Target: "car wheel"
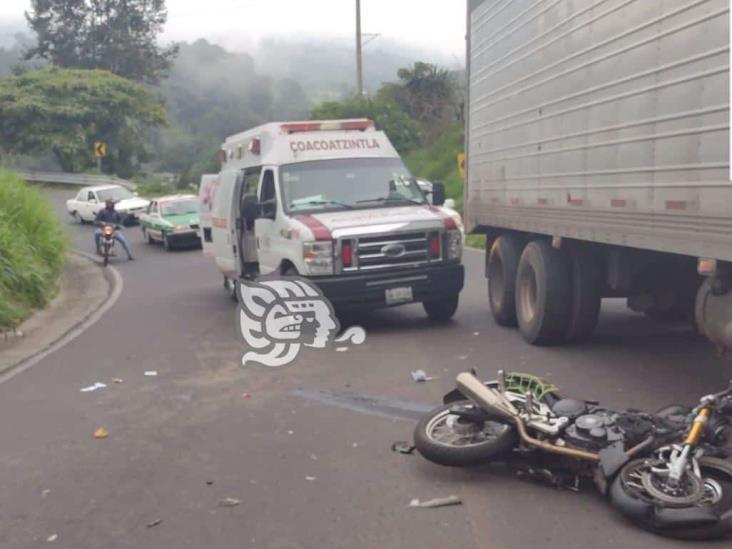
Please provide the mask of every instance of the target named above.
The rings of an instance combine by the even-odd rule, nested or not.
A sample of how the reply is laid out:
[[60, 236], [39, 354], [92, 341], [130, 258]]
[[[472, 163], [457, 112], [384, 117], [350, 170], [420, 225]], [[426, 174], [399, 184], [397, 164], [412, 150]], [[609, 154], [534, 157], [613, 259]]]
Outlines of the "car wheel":
[[82, 217], [78, 211], [74, 211], [72, 214], [73, 218], [74, 218], [75, 222], [81, 225], [84, 224], [84, 221]]

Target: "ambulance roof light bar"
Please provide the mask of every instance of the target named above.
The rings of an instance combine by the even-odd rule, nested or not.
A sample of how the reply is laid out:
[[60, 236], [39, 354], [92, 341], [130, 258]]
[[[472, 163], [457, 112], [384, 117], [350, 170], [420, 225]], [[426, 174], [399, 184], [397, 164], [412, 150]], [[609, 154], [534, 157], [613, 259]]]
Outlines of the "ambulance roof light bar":
[[368, 119], [352, 119], [354, 120], [332, 121], [320, 121], [308, 122], [286, 123], [281, 125], [282, 131], [289, 134], [296, 133], [327, 131], [365, 131], [374, 127], [373, 121]]

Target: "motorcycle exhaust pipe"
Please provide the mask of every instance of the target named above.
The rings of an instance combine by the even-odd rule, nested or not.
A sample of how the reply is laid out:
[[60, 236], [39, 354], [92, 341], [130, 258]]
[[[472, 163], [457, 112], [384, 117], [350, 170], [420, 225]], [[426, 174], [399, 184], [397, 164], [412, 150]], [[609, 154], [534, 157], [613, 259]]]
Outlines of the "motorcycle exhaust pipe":
[[521, 440], [528, 445], [553, 453], [590, 461], [599, 462], [599, 454], [555, 445], [549, 442], [536, 439], [527, 432], [526, 427], [518, 411], [504, 395], [494, 389], [487, 387], [476, 377], [469, 373], [462, 373], [457, 376], [457, 386], [461, 393], [490, 413], [515, 424]]
[[489, 412], [507, 421], [514, 422], [518, 417], [518, 411], [508, 399], [496, 390], [486, 386], [475, 376], [469, 373], [459, 373], [456, 380], [457, 386], [461, 393]]

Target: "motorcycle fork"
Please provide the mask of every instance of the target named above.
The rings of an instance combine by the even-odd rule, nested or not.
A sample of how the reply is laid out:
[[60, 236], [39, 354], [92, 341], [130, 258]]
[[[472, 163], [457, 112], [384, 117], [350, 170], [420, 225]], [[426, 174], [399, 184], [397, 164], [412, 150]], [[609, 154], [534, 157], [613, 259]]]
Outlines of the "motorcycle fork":
[[682, 477], [688, 466], [691, 453], [699, 443], [702, 437], [705, 428], [712, 414], [711, 408], [704, 408], [701, 409], [695, 419], [684, 443], [683, 448], [679, 456], [671, 462], [669, 469], [669, 484], [676, 486], [680, 482]]

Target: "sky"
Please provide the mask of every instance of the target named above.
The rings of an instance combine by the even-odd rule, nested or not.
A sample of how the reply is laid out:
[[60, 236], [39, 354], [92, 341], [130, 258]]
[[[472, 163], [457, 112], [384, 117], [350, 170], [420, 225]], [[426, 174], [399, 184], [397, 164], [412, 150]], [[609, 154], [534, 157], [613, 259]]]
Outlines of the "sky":
[[[300, 38], [313, 36], [355, 41], [355, 0], [167, 0], [169, 16], [163, 40], [192, 40], [204, 38], [229, 48], [243, 51], [256, 46], [261, 37], [270, 36]], [[464, 56], [465, 0], [362, 0], [362, 32], [381, 34], [368, 47], [376, 47], [379, 43], [391, 45], [400, 42], [413, 47], [441, 54], [460, 62]], [[9, 28], [22, 23], [23, 13], [29, 6], [29, 0], [0, 0], [0, 34], [9, 32]]]

